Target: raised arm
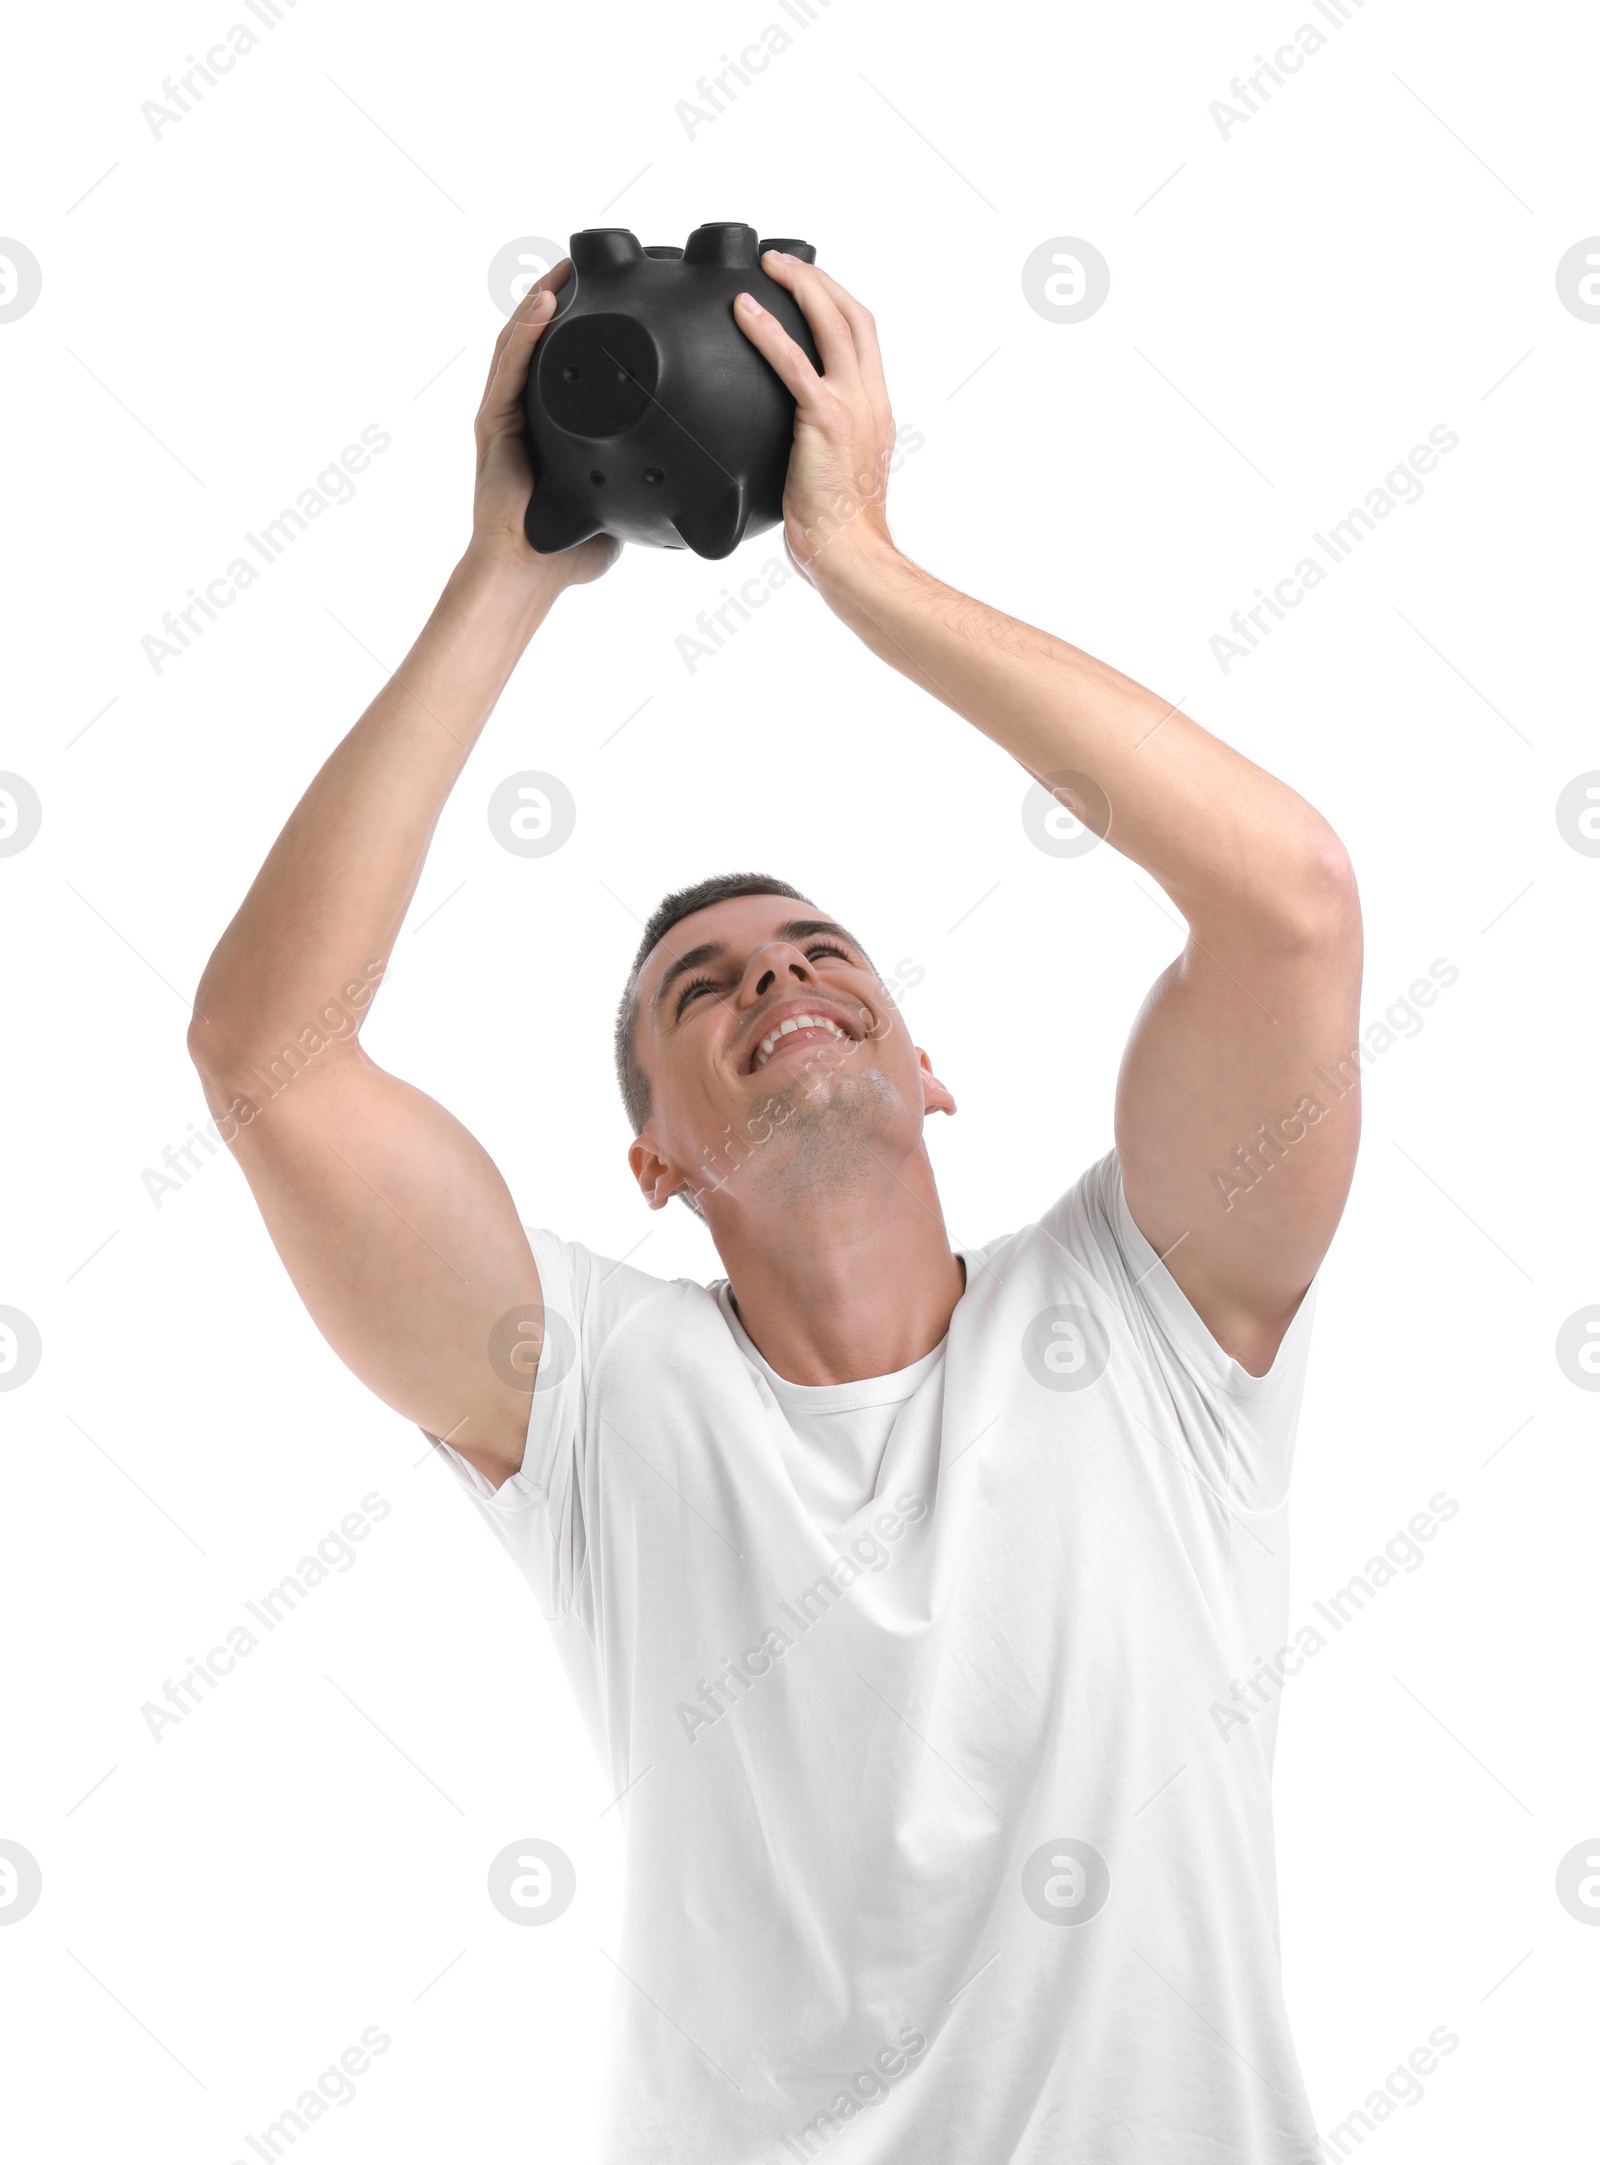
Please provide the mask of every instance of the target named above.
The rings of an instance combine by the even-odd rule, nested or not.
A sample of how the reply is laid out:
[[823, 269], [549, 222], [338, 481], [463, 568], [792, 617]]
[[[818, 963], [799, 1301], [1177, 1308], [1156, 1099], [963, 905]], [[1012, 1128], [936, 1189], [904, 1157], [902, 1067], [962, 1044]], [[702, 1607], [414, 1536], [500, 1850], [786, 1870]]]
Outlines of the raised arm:
[[[513, 1308], [540, 1309], [540, 1288], [532, 1254], [504, 1182], [483, 1147], [433, 1099], [377, 1066], [360, 1045], [360, 1030], [418, 881], [441, 809], [527, 643], [564, 586], [594, 578], [613, 561], [617, 544], [599, 538], [557, 557], [529, 550], [521, 526], [532, 483], [521, 434], [520, 399], [529, 359], [568, 269], [563, 262], [534, 288], [498, 338], [476, 424], [477, 472], [471, 541], [408, 657], [318, 772], [281, 833], [209, 962], [197, 994], [189, 1045], [219, 1129], [246, 1175], [278, 1252], [323, 1335], [352, 1370], [395, 1410], [451, 1444], [497, 1485], [520, 1466], [533, 1374], [489, 1360], [490, 1331]], [[521, 1341], [536, 1352], [537, 1327]]]
[[1361, 965], [1360, 911], [1349, 861], [1333, 830], [1301, 797], [1155, 695], [1082, 651], [947, 587], [894, 549], [882, 508], [893, 424], [871, 315], [820, 269], [770, 255], [762, 266], [796, 295], [815, 334], [822, 375], [769, 314], [737, 305], [737, 318], [798, 399], [796, 437], [784, 510], [789, 553], [832, 608], [873, 651], [980, 729], [1165, 889], [1189, 925], [1185, 948], [1153, 988], [1132, 1031], [1119, 1082], [1115, 1133], [1131, 1214], [1220, 1344], [1254, 1374], [1266, 1371], [1332, 1237], [1350, 1185], [1360, 1125], [1354, 1065]]

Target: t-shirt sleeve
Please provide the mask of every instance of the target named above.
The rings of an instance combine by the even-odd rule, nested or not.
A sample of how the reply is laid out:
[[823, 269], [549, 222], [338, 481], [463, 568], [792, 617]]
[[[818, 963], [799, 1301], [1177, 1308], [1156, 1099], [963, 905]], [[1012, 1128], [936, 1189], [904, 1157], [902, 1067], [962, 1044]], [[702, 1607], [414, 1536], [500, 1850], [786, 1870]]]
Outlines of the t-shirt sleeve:
[[1038, 1221], [1039, 1228], [1109, 1301], [1122, 1329], [1112, 1334], [1204, 1477], [1238, 1510], [1275, 1510], [1287, 1496], [1313, 1321], [1318, 1280], [1308, 1287], [1265, 1375], [1254, 1376], [1220, 1346], [1135, 1221], [1127, 1203], [1120, 1162], [1114, 1149], [1085, 1172]]
[[497, 1488], [448, 1443], [424, 1430], [532, 1589], [543, 1613], [553, 1620], [589, 1603], [592, 1498], [588, 1462], [597, 1373], [612, 1335], [640, 1303], [667, 1289], [670, 1283], [564, 1239], [548, 1229], [525, 1226], [542, 1286], [544, 1336], [532, 1389], [523, 1460], [518, 1472]]

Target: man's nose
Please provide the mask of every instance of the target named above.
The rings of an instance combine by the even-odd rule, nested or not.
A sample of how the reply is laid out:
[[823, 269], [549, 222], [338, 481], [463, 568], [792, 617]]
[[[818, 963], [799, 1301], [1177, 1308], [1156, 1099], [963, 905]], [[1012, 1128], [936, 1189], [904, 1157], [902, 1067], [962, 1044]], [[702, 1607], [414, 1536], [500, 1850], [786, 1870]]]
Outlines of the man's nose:
[[[780, 974], [779, 966], [772, 966], [763, 971], [755, 986], [757, 996], [763, 995], [769, 990]], [[786, 967], [794, 977], [804, 982], [810, 975], [808, 967], [800, 957], [788, 958]]]

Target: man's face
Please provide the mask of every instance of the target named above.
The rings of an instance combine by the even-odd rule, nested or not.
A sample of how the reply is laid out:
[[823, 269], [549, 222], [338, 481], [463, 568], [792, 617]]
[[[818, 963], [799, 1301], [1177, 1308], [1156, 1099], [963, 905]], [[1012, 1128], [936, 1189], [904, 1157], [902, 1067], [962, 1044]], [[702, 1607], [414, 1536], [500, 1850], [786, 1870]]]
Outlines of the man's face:
[[752, 895], [715, 903], [681, 920], [652, 951], [640, 973], [635, 1048], [651, 1083], [652, 1111], [629, 1161], [652, 1208], [687, 1187], [707, 1213], [799, 1197], [855, 1177], [871, 1160], [891, 1170], [920, 1145], [925, 1112], [956, 1110], [860, 946], [844, 928], [809, 905], [780, 895]]

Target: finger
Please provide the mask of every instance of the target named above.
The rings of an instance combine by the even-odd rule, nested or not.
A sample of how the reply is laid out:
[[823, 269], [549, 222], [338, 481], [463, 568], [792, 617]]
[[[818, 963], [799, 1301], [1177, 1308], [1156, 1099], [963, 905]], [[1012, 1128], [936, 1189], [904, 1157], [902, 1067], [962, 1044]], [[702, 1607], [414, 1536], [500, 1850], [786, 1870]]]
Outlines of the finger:
[[774, 316], [745, 291], [735, 297], [734, 317], [744, 334], [770, 364], [803, 411], [815, 412], [824, 383], [802, 348], [791, 338]]
[[875, 321], [870, 311], [852, 296], [830, 274], [816, 266], [810, 266], [811, 274], [823, 287], [849, 327], [862, 380], [876, 404], [881, 403], [881, 413], [886, 418], [889, 411], [889, 396], [883, 372]]
[[478, 432], [487, 438], [521, 427], [520, 405], [533, 349], [553, 311], [553, 299], [545, 293], [535, 296], [528, 310], [517, 318], [504, 345], [497, 348], [497, 355], [477, 417]]
[[525, 320], [545, 291], [559, 292], [571, 270], [570, 258], [563, 258], [531, 285], [527, 293], [512, 312], [497, 338], [492, 351], [484, 388], [485, 399], [493, 382], [503, 352], [521, 322]]
[[493, 349], [485, 382], [485, 396], [493, 381], [502, 353], [521, 322], [535, 306], [545, 291], [558, 292], [571, 270], [570, 258], [564, 258], [534, 282], [513, 311], [498, 336]]
[[533, 350], [555, 313], [555, 287], [548, 283], [551, 273], [531, 290], [496, 345], [494, 360], [479, 411], [477, 428], [487, 436], [522, 430], [522, 401]]
[[762, 270], [790, 292], [799, 305], [814, 336], [827, 375], [836, 378], [856, 370], [855, 348], [849, 325], [820, 282], [814, 267], [770, 250], [762, 260]]

